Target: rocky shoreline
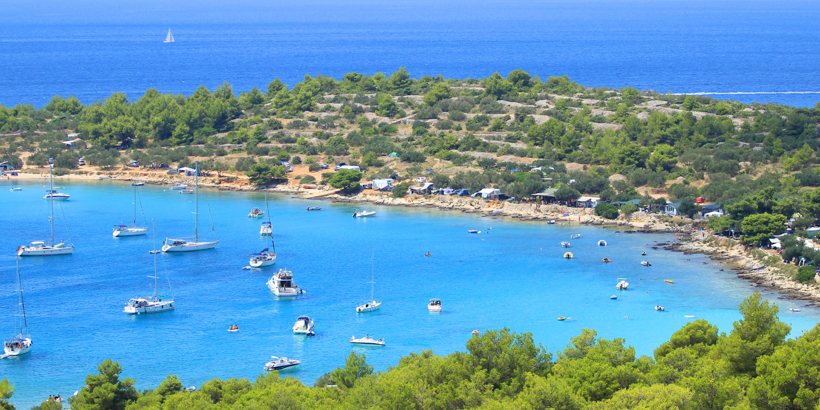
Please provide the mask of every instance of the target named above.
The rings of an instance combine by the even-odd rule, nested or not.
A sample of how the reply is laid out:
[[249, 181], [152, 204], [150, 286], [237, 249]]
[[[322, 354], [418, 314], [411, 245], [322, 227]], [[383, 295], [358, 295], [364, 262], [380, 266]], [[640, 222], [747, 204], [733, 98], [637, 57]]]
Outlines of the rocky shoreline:
[[[479, 198], [466, 197], [409, 195], [403, 198], [394, 198], [388, 193], [364, 191], [353, 194], [342, 194], [329, 187], [315, 184], [303, 185], [295, 183], [273, 185], [261, 187], [214, 177], [200, 177], [199, 187], [223, 190], [255, 192], [265, 191], [290, 195], [294, 198], [349, 203], [368, 203], [384, 206], [419, 207], [475, 214], [495, 218], [510, 218], [526, 221], [536, 221], [566, 225], [573, 224], [623, 228], [623, 233], [675, 233], [679, 239], [670, 244], [659, 244], [663, 249], [688, 254], [704, 254], [713, 260], [723, 262], [741, 278], [757, 286], [781, 294], [780, 298], [808, 301], [810, 306], [820, 306], [820, 291], [816, 284], [808, 285], [796, 282], [787, 277], [778, 269], [764, 266], [737, 247], [726, 250], [706, 239], [713, 238], [709, 235], [692, 235], [694, 222], [690, 219], [638, 212], [612, 220], [607, 220], [595, 215], [592, 208], [577, 208], [551, 204], [521, 203], [511, 203], [504, 201], [490, 201]], [[194, 177], [171, 175], [157, 175], [153, 173], [142, 173], [135, 175], [123, 174], [115, 176], [114, 180], [125, 181], [138, 181], [154, 185], [170, 185], [179, 182], [194, 184]], [[57, 179], [64, 178], [76, 180], [99, 180], [100, 176], [88, 175], [68, 175]], [[29, 174], [26, 179], [42, 178], [40, 176]]]

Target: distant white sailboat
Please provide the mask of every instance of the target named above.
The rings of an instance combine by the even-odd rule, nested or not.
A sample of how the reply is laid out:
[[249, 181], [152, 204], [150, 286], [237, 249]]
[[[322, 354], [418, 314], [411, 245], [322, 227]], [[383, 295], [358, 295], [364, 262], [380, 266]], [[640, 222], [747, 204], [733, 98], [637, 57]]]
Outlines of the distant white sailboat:
[[[154, 291], [152, 296], [146, 297], [138, 297], [129, 300], [124, 308], [124, 313], [131, 314], [139, 314], [158, 313], [175, 309], [175, 300], [167, 295], [158, 295], [157, 252], [159, 251], [153, 250], [150, 252], [154, 257], [154, 276], [147, 276], [154, 279]], [[157, 233], [154, 225], [154, 239]], [[153, 245], [156, 245], [155, 240]]]
[[134, 186], [134, 217], [133, 226], [125, 225], [121, 224], [119, 225], [115, 225], [112, 236], [114, 237], [135, 236], [147, 234], [147, 227], [141, 227], [137, 226], [137, 186], [141, 186], [133, 184], [132, 182], [132, 186]]
[[[219, 241], [206, 241], [200, 242], [198, 235], [198, 180], [199, 170], [197, 161], [196, 165], [195, 180], [195, 230], [193, 238], [166, 238], [163, 247], [160, 249], [164, 252], [186, 252], [203, 250], [215, 248]], [[188, 239], [193, 239], [193, 241], [186, 240]], [[213, 229], [213, 220], [212, 222], [212, 231]]]
[[[47, 245], [45, 241], [33, 241], [29, 243], [29, 245], [19, 247], [17, 251], [18, 256], [41, 256], [64, 255], [73, 253], [73, 244], [66, 245], [63, 241], [55, 244], [54, 237], [54, 202], [57, 198], [53, 197], [49, 197], [51, 212], [50, 220], [51, 228], [51, 238]], [[56, 192], [53, 188], [53, 174], [50, 174], [51, 176], [50, 184], [51, 188], [48, 192]]]
[[174, 38], [172, 34], [170, 27], [169, 29], [166, 38], [163, 42], [166, 43], [172, 43], [174, 42]]
[[[273, 265], [276, 260], [276, 254], [275, 245], [272, 237], [272, 227], [269, 216], [265, 218], [268, 219], [267, 225], [271, 230], [267, 235], [263, 234], [263, 236], [269, 236], [271, 240], [270, 243], [270, 247], [265, 249], [258, 253], [250, 254], [250, 266], [258, 268], [261, 267]], [[267, 198], [267, 192], [265, 192], [265, 201], [267, 216], [269, 213]], [[263, 229], [265, 226], [263, 223]]]
[[381, 302], [375, 301], [374, 296], [374, 283], [375, 285], [374, 276], [375, 256], [375, 252], [374, 250], [372, 262], [371, 283], [371, 299], [364, 304], [357, 306], [356, 311], [358, 313], [375, 311], [380, 308]]
[[17, 274], [18, 290], [19, 294], [18, 299], [18, 306], [20, 321], [20, 333], [16, 336], [10, 339], [5, 340], [3, 345], [4, 353], [0, 358], [23, 355], [29, 352], [32, 345], [32, 341], [28, 333], [26, 315], [23, 296], [23, 291], [19, 269], [19, 258], [17, 258]]

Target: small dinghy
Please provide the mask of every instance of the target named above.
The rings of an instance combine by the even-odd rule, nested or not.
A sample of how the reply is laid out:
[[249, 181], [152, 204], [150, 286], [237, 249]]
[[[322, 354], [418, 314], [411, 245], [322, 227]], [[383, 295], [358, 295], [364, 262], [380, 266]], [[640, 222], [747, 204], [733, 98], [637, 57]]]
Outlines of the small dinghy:
[[182, 190], [178, 192], [181, 194], [194, 194], [194, 191], [192, 190]]
[[468, 233], [473, 234], [478, 234], [482, 232], [479, 230], [468, 230]]
[[641, 265], [647, 267], [651, 266], [651, 263], [647, 261], [641, 261]]
[[358, 211], [354, 212], [353, 217], [355, 218], [360, 217], [364, 217], [375, 216], [377, 212], [373, 211], [369, 211], [363, 210], [362, 211]]
[[307, 207], [307, 211], [318, 211], [323, 209], [324, 208], [318, 207]]
[[793, 312], [800, 312], [802, 311], [798, 308], [790, 308], [790, 311]]
[[18, 187], [14, 187], [9, 190], [11, 191], [22, 191], [22, 188]]
[[667, 279], [665, 279], [664, 282], [672, 284], [674, 283], [674, 281]]
[[480, 333], [480, 331], [478, 330], [473, 330], [471, 333], [474, 335], [479, 335]]
[[665, 308], [659, 305], [658, 305], [653, 308], [657, 311], [665, 311]]
[[607, 246], [607, 242], [605, 240], [602, 240], [598, 241], [598, 246]]
[[642, 252], [641, 255], [644, 256], [646, 255], [646, 252]]
[[353, 344], [365, 345], [378, 346], [385, 346], [385, 343], [383, 339], [375, 340], [368, 335], [363, 338], [356, 339], [355, 336], [351, 336], [350, 343]]
[[429, 252], [428, 252], [423, 256], [425, 257], [429, 257], [433, 255]]
[[132, 186], [144, 186], [144, 182], [136, 181], [131, 183]]
[[608, 263], [612, 261], [608, 258], [603, 258], [602, 260], [604, 263]]
[[555, 220], [551, 220], [546, 223], [550, 224], [555, 224]]
[[234, 333], [239, 331], [239, 329], [238, 325], [233, 325], [229, 326], [228, 332], [232, 332]]
[[573, 259], [573, 254], [571, 252], [567, 252], [562, 256], [566, 259]]
[[439, 299], [430, 299], [429, 303], [428, 304], [428, 311], [434, 313], [439, 313], [442, 311], [442, 307], [441, 300]]
[[571, 246], [570, 242], [561, 242], [561, 247], [564, 248], [570, 248]]
[[560, 317], [556, 320], [560, 321], [564, 321], [571, 318], [567, 317]]
[[617, 300], [618, 296], [617, 295], [613, 295], [609, 298], [612, 300]]
[[618, 277], [619, 281], [616, 285], [616, 289], [621, 290], [627, 290], [627, 289], [630, 283], [626, 282], [625, 278], [619, 278]]
[[571, 239], [577, 239], [581, 237], [581, 234], [573, 234], [572, 236], [571, 234]]
[[267, 371], [282, 370], [294, 367], [299, 365], [302, 363], [298, 360], [290, 359], [284, 358], [286, 357], [279, 358], [275, 356], [271, 356], [271, 361], [266, 363], [263, 370]]

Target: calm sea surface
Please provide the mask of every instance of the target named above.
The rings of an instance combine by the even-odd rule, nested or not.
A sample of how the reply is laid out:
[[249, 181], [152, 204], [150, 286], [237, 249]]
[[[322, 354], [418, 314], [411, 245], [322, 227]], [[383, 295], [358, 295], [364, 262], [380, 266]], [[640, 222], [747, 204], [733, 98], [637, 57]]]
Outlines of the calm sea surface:
[[[641, 354], [649, 354], [687, 321], [686, 314], [706, 319], [728, 332], [739, 317], [736, 306], [755, 289], [706, 257], [650, 249], [655, 243], [675, 239], [669, 235], [622, 234], [612, 230], [519, 222], [435, 210], [374, 207], [379, 215], [366, 219], [351, 218], [355, 205], [312, 202], [271, 195], [270, 207], [278, 256], [276, 266], [260, 270], [242, 270], [248, 263], [248, 254], [266, 247], [258, 232], [261, 221], [246, 217], [252, 206], [264, 207], [263, 195], [212, 191], [201, 197], [201, 234], [212, 237], [206, 203], [210, 203], [219, 244], [216, 250], [158, 256], [163, 294], [171, 284], [178, 308], [172, 312], [136, 317], [122, 314], [123, 304], [131, 297], [151, 294], [152, 236], [115, 239], [111, 235], [111, 225], [132, 220], [132, 188], [122, 182], [76, 183], [59, 181], [72, 199], [56, 207], [56, 237], [75, 243], [75, 254], [68, 256], [23, 258], [20, 262], [33, 349], [24, 359], [0, 360], [0, 375], [15, 384], [14, 403], [23, 409], [41, 403], [49, 394], [68, 396], [83, 385], [85, 374], [96, 372], [96, 365], [108, 357], [120, 362], [126, 376], [135, 378], [139, 389], [153, 388], [169, 374], [177, 374], [186, 386], [199, 386], [210, 378], [246, 377], [254, 380], [271, 354], [302, 360], [304, 364], [289, 373], [308, 384], [343, 363], [351, 348], [348, 338], [368, 334], [387, 340], [386, 348], [358, 349], [377, 370], [385, 370], [409, 353], [430, 349], [441, 356], [464, 348], [472, 330], [508, 327], [517, 332], [529, 332], [552, 352], [561, 349], [584, 328], [594, 328], [605, 338], [622, 337]], [[6, 181], [0, 183], [0, 226], [4, 226], [0, 258], [0, 338], [15, 335], [14, 249], [28, 241], [49, 237], [48, 202], [42, 199], [45, 187], [36, 181], [21, 184], [23, 191], [10, 192]], [[155, 218], [158, 241], [167, 236], [186, 236], [193, 233], [193, 197], [155, 186], [140, 187], [141, 204], [149, 223]], [[264, 284], [273, 271], [286, 267], [294, 272], [295, 282], [308, 293], [296, 300], [278, 300]], [[797, 314], [787, 310], [800, 304], [778, 300], [782, 318], [793, 326], [792, 337], [814, 326], [820, 316], [813, 308]], [[375, 298], [383, 302], [381, 311], [356, 315], [355, 307], [370, 296], [371, 256], [375, 250]], [[315, 319], [317, 335], [311, 339], [292, 335], [291, 327], [300, 314]], [[574, 260], [565, 260], [559, 243], [577, 232], [583, 236], [571, 241]], [[442, 298], [444, 310], [442, 314], [429, 314], [425, 305], [430, 298]], [[614, 288], [618, 277], [628, 278], [630, 290], [621, 294]], [[308, 204], [326, 207], [322, 212], [306, 212]], [[237, 334], [225, 331], [231, 323], [241, 325]], [[649, 269], [639, 265], [644, 258], [654, 263]], [[659, 303], [668, 309], [662, 313], [652, 309]], [[468, 234], [467, 229], [482, 229], [481, 235]], [[558, 323], [558, 316], [569, 316], [573, 319]], [[602, 257], [612, 258], [612, 264], [602, 264]], [[595, 246], [603, 238], [610, 246]]]
[[[278, 76], [292, 86], [306, 75], [326, 74], [340, 80], [345, 72], [392, 73], [403, 65], [415, 77], [441, 74], [449, 78], [484, 77], [521, 68], [542, 78], [565, 74], [586, 86], [631, 87], [678, 93], [705, 93], [719, 98], [813, 107], [820, 99], [820, 1], [709, 0], [487, 1], [372, 1], [328, 2], [317, 0], [290, 3], [241, 0], [229, 3], [213, 1], [166, 1], [123, 2], [35, 0], [4, 5], [4, 22], [0, 27], [0, 104], [30, 103], [41, 107], [55, 94], [76, 96], [88, 104], [121, 90], [135, 100], [148, 88], [189, 95], [201, 84], [212, 90], [226, 80], [237, 92], [262, 87]], [[173, 30], [176, 43], [162, 44], [169, 27]]]

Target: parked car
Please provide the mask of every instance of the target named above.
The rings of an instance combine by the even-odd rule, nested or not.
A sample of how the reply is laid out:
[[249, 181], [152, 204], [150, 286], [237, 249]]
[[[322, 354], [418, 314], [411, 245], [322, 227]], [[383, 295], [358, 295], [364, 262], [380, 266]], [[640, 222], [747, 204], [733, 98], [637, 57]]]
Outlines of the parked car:
[[426, 182], [426, 178], [424, 177], [419, 177], [414, 180], [414, 181], [419, 183], [423, 183]]
[[48, 162], [49, 164], [53, 164], [53, 158], [48, 158]]
[[171, 168], [168, 172], [167, 170], [167, 174], [171, 175], [176, 174], [178, 174], [178, 168], [174, 167], [175, 168]]
[[430, 175], [434, 173], [434, 170], [432, 168], [428, 168], [425, 170], [426, 174]]
[[695, 203], [699, 204], [704, 202], [704, 198], [702, 197], [697, 197], [695, 201]]
[[138, 161], [134, 160], [127, 165], [130, 167], [139, 167], [139, 165]]
[[329, 165], [328, 167], [328, 164], [322, 163], [321, 165], [320, 163], [320, 168], [323, 169], [328, 169]]
[[83, 160], [85, 159], [81, 157], [78, 161], [78, 165], [81, 166], [82, 166], [86, 165], [85, 161]]

